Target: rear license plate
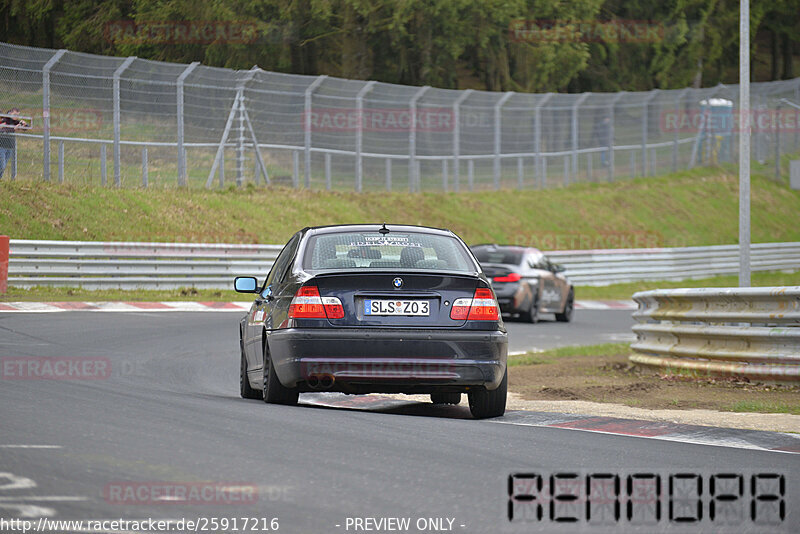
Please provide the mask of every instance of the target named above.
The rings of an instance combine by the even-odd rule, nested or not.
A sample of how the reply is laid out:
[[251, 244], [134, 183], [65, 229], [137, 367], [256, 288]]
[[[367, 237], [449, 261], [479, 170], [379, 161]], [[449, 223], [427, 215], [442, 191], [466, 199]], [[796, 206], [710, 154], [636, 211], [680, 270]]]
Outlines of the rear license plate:
[[421, 300], [402, 300], [364, 299], [364, 314], [373, 316], [377, 315], [396, 316], [429, 316], [429, 309], [430, 305], [429, 301]]

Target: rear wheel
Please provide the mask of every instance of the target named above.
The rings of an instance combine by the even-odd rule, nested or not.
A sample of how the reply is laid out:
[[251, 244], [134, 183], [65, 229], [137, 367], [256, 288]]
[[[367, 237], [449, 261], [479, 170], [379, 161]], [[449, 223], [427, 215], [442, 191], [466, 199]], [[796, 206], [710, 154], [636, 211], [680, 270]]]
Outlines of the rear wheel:
[[519, 314], [520, 320], [531, 323], [537, 323], [539, 314], [537, 298], [533, 297], [530, 306], [528, 310]]
[[276, 404], [294, 405], [298, 403], [299, 392], [297, 388], [288, 388], [281, 384], [273, 367], [268, 350], [265, 347], [263, 370], [263, 399], [265, 403]]
[[570, 322], [573, 314], [574, 306], [574, 295], [573, 290], [570, 290], [564, 308], [563, 312], [555, 314], [557, 321], [562, 322]]
[[240, 352], [241, 356], [240, 371], [240, 394], [242, 398], [249, 399], [262, 399], [262, 392], [251, 387], [247, 373], [247, 363], [242, 344], [240, 338]]
[[503, 416], [505, 410], [507, 394], [507, 369], [498, 388], [494, 390], [481, 390], [469, 391], [468, 395], [470, 410], [474, 418], [480, 419]]
[[445, 392], [447, 393], [433, 393], [430, 395], [432, 404], [449, 404], [456, 405], [460, 403], [461, 399], [461, 393]]

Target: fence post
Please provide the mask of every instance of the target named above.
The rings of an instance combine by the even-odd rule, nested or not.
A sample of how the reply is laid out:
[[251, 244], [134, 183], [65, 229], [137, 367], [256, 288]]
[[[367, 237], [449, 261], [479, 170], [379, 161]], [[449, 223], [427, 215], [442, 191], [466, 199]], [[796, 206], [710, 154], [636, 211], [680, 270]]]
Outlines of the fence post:
[[517, 160], [518, 187], [519, 190], [522, 190], [524, 186], [524, 165], [522, 157], [518, 157]]
[[101, 162], [100, 160], [101, 168], [101, 185], [106, 187], [107, 183], [107, 148], [105, 143], [102, 143], [100, 147], [101, 157]]
[[501, 108], [515, 93], [511, 91], [505, 93], [496, 103], [494, 107], [494, 170], [493, 174], [494, 182], [494, 190], [500, 190], [501, 174], [501, 163], [500, 159], [501, 147]]
[[[780, 144], [781, 140], [780, 133], [781, 128], [778, 124], [774, 124], [775, 138], [775, 179], [780, 181], [780, 157], [781, 153]], [[775, 115], [780, 118], [780, 114], [782, 103], [779, 99], [776, 107], [776, 111]]]
[[146, 189], [148, 186], [149, 179], [148, 172], [148, 151], [146, 145], [142, 149], [142, 186]]
[[329, 152], [325, 152], [324, 157], [326, 188], [327, 190], [331, 190], [332, 185], [331, 180], [332, 180], [331, 173], [331, 155]]
[[8, 236], [0, 235], [0, 294], [5, 294], [7, 291], [8, 273], [10, 250], [10, 240]]
[[50, 180], [50, 71], [66, 52], [66, 50], [62, 49], [56, 52], [44, 66], [42, 70], [43, 88], [42, 98], [43, 100], [42, 112], [43, 120], [43, 180], [49, 182]]
[[641, 147], [642, 153], [642, 176], [648, 176], [648, 156], [647, 151], [649, 122], [649, 103], [658, 95], [659, 89], [655, 89], [649, 92], [652, 93], [647, 97], [643, 103], [642, 126], [642, 143]]
[[176, 89], [177, 97], [177, 127], [178, 171], [178, 185], [182, 187], [187, 185], [187, 178], [184, 139], [184, 129], [185, 125], [184, 114], [184, 84], [185, 80], [200, 63], [198, 62], [193, 62], [178, 76]]
[[386, 188], [387, 192], [391, 192], [392, 188], [392, 163], [391, 158], [386, 158], [385, 163], [385, 170]]
[[292, 176], [293, 186], [295, 189], [299, 188], [299, 153], [296, 149], [292, 151], [293, 159]]
[[674, 135], [672, 157], [672, 172], [677, 172], [678, 166], [679, 137], [680, 129], [678, 125], [682, 114], [681, 106], [683, 98], [689, 90], [688, 88], [681, 90], [676, 98], [676, 104], [675, 102], [676, 110], [675, 109], [676, 117], [676, 123]]
[[422, 188], [417, 186], [420, 179], [416, 162], [416, 132], [417, 126], [416, 109], [418, 100], [423, 96], [426, 91], [430, 89], [430, 86], [423, 86], [413, 95], [409, 103], [409, 108], [411, 120], [409, 135], [409, 168], [408, 172], [409, 178], [409, 191], [412, 192]]
[[119, 67], [115, 71], [113, 75], [113, 89], [112, 93], [113, 105], [113, 130], [114, 138], [113, 149], [114, 181], [116, 187], [120, 187], [121, 183], [120, 140], [120, 78], [122, 74], [136, 58], [134, 55], [125, 59]]
[[356, 133], [356, 182], [355, 186], [356, 192], [361, 192], [363, 187], [363, 160], [362, 156], [363, 144], [363, 97], [372, 90], [377, 81], [369, 81], [360, 89], [356, 96], [356, 104], [358, 123]]
[[[800, 147], [800, 127], [796, 127], [794, 132], [795, 144], [795, 151]], [[798, 83], [795, 92], [795, 103], [800, 106], [800, 79], [798, 79]], [[795, 124], [800, 126], [800, 108], [797, 108], [796, 115], [796, 119]]]
[[460, 187], [460, 107], [464, 100], [474, 91], [468, 88], [462, 92], [453, 104], [453, 132], [454, 184], [454, 191], [459, 193]]
[[580, 106], [591, 94], [590, 92], [585, 92], [579, 96], [573, 105], [571, 111], [571, 130], [572, 152], [571, 157], [573, 181], [577, 182], [578, 164], [579, 134], [578, 136], [578, 110]]
[[615, 111], [617, 102], [627, 93], [623, 91], [617, 94], [612, 100], [609, 106], [609, 127], [607, 144], [608, 142], [608, 154], [606, 162], [608, 166], [608, 181], [613, 182], [615, 178], [615, 151], [614, 147], [615, 139]]
[[59, 139], [58, 144], [58, 182], [61, 184], [64, 180], [64, 141]]
[[17, 175], [17, 167], [18, 157], [17, 152], [18, 148], [17, 147], [17, 143], [14, 144], [14, 149], [12, 155], [11, 180], [14, 181]]
[[536, 153], [535, 163], [536, 171], [538, 174], [538, 182], [539, 189], [543, 189], [546, 180], [544, 160], [542, 156], [541, 129], [541, 108], [553, 95], [553, 93], [547, 93], [538, 101], [534, 109], [534, 141]]
[[474, 160], [469, 158], [468, 163], [468, 182], [469, 190], [472, 191], [474, 190]]
[[312, 97], [313, 93], [327, 77], [327, 75], [319, 75], [306, 89], [304, 95], [304, 183], [306, 188], [311, 188], [311, 123]]

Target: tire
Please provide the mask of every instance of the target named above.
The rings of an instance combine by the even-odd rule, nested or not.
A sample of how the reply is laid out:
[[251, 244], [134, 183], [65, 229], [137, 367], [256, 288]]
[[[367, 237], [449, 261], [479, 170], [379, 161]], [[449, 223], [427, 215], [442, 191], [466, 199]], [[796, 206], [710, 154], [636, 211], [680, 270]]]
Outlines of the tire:
[[456, 405], [460, 403], [461, 399], [461, 393], [445, 392], [447, 393], [432, 393], [430, 396], [433, 404], [447, 404]]
[[299, 392], [297, 388], [288, 388], [281, 384], [273, 367], [270, 355], [265, 347], [263, 370], [263, 382], [262, 397], [265, 403], [273, 404], [296, 405], [299, 397]]
[[521, 321], [530, 323], [534, 324], [538, 322], [539, 311], [538, 308], [538, 300], [532, 299], [531, 305], [527, 311], [519, 313], [519, 317]]
[[481, 390], [469, 391], [468, 395], [470, 410], [475, 419], [482, 419], [502, 416], [505, 412], [507, 393], [507, 369], [497, 390]]
[[240, 352], [241, 356], [240, 369], [240, 397], [247, 399], [262, 399], [262, 392], [251, 387], [247, 374], [247, 364], [241, 340], [240, 338]]
[[557, 321], [562, 322], [569, 322], [571, 321], [574, 309], [574, 295], [573, 290], [570, 290], [562, 313], [557, 313], [555, 314]]

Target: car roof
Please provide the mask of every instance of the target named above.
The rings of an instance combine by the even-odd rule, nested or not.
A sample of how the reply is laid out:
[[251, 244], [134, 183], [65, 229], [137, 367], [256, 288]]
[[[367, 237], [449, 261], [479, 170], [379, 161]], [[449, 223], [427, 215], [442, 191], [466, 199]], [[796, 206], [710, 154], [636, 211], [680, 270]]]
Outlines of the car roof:
[[543, 255], [543, 252], [536, 248], [532, 247], [526, 247], [519, 245], [511, 245], [501, 244], [485, 243], [483, 244], [471, 245], [470, 248], [473, 249], [480, 247], [489, 247], [500, 250], [511, 250], [534, 254]]
[[452, 236], [456, 235], [451, 231], [446, 229], [414, 225], [399, 225], [384, 223], [379, 223], [365, 224], [332, 225], [309, 227], [303, 229], [304, 232], [314, 234], [336, 233], [352, 231], [355, 232], [362, 232], [366, 231], [373, 232], [377, 232], [385, 225], [390, 232], [419, 232], [439, 235]]

